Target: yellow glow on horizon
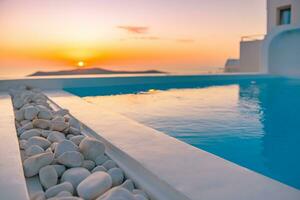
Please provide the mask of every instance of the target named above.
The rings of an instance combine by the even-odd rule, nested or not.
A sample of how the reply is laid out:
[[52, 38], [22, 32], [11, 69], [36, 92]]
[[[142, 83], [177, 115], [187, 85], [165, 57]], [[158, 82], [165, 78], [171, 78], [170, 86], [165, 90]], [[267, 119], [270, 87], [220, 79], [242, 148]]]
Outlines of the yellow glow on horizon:
[[78, 67], [81, 68], [85, 66], [85, 63], [83, 61], [79, 61], [77, 64]]

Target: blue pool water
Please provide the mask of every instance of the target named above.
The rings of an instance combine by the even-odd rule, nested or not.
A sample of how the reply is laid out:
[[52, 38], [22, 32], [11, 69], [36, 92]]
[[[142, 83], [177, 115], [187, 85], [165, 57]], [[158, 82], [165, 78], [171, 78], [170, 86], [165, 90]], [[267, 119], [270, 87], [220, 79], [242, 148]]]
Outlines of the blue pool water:
[[300, 79], [270, 78], [257, 79], [253, 77], [244, 80], [197, 82], [190, 82], [163, 84], [136, 84], [125, 86], [121, 86], [89, 88], [75, 88], [67, 89], [68, 91], [83, 97], [88, 101], [120, 113], [151, 127], [164, 132], [169, 135], [196, 147], [207, 151], [296, 188], [300, 189]]

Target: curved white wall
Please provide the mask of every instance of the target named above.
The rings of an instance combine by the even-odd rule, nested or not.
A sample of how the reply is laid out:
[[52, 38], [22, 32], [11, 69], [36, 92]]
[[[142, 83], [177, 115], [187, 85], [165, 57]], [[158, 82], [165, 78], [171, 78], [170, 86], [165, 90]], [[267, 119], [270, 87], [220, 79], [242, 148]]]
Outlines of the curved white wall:
[[295, 30], [285, 31], [283, 32], [274, 37], [270, 43], [269, 47], [268, 60], [268, 69], [269, 73], [273, 74], [292, 75], [300, 75], [300, 29], [293, 29]]

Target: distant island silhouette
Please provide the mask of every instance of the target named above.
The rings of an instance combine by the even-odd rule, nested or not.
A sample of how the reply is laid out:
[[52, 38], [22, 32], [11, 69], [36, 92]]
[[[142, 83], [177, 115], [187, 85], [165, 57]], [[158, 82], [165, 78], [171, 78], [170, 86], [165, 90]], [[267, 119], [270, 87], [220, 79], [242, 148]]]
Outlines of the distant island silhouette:
[[84, 75], [111, 74], [166, 74], [166, 72], [155, 70], [136, 71], [118, 71], [110, 70], [99, 68], [88, 68], [86, 69], [77, 69], [71, 70], [53, 71], [46, 72], [44, 71], [38, 71], [32, 74], [28, 75], [29, 76], [48, 76], [67, 75]]

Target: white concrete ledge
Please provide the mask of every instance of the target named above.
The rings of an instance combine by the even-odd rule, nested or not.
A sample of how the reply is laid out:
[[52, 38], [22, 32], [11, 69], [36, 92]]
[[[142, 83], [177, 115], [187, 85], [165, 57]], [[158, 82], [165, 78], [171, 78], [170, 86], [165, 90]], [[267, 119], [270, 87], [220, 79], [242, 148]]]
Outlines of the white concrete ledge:
[[11, 99], [9, 95], [5, 93], [0, 93], [0, 131], [1, 135], [0, 142], [0, 199], [7, 200], [27, 200], [29, 199], [27, 191], [26, 186], [20, 154], [19, 146], [16, 132], [15, 125], [13, 109]]
[[109, 146], [109, 152], [111, 157], [116, 160], [121, 167], [128, 167], [139, 179], [137, 182], [155, 199], [163, 199], [182, 200], [186, 199], [195, 200], [203, 199], [208, 200], [263, 200], [267, 199], [278, 200], [300, 200], [300, 191], [242, 167], [209, 153], [195, 148], [165, 134], [145, 126], [118, 114], [107, 111], [95, 105], [86, 102], [80, 98], [63, 91], [54, 91], [45, 93], [60, 106], [70, 110], [71, 114], [103, 138]]

